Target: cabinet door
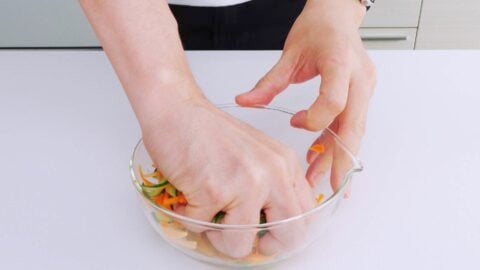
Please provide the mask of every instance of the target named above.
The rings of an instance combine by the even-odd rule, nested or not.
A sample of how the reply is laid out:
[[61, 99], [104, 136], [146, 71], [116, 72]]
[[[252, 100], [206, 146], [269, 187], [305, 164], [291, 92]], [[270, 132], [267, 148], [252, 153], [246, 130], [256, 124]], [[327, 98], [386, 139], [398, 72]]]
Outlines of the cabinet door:
[[0, 47], [71, 47], [98, 46], [98, 42], [85, 17], [81, 9], [77, 0], [0, 0]]
[[[362, 26], [365, 27], [417, 27], [418, 25], [420, 12], [421, 8], [422, 0], [377, 0], [374, 5], [367, 14], [364, 22]], [[439, 0], [432, 0], [437, 1]]]
[[460, 1], [440, 0], [424, 0], [422, 14], [420, 23], [416, 49], [480, 49], [480, 0], [464, 0]]
[[415, 43], [416, 32], [416, 28], [365, 28], [360, 30], [360, 33], [365, 46], [368, 49], [395, 49], [410, 50], [414, 49]]

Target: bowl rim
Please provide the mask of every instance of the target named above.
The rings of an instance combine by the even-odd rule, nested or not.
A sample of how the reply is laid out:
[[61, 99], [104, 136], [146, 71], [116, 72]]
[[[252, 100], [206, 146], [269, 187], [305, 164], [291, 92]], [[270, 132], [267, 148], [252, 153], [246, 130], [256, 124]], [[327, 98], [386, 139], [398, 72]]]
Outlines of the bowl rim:
[[[135, 175], [135, 169], [133, 166], [135, 158], [135, 154], [139, 146], [143, 143], [143, 139], [141, 137], [135, 146], [129, 162], [129, 167], [131, 179], [134, 186], [139, 195], [143, 198], [155, 209], [173, 218], [181, 220], [181, 221], [217, 230], [241, 230], [262, 229], [266, 229], [302, 219], [315, 213], [321, 210], [340, 198], [351, 179], [352, 175], [355, 173], [361, 172], [364, 168], [361, 162], [349, 149], [339, 136], [329, 128], [326, 128], [319, 133], [326, 131], [333, 136], [337, 144], [341, 146], [344, 151], [348, 154], [353, 164], [351, 168], [347, 171], [339, 188], [331, 195], [322, 202], [322, 203], [311, 209], [298, 215], [284, 219], [260, 224], [228, 224], [214, 223], [195, 219], [173, 212], [155, 204], [145, 195], [138, 180]], [[282, 107], [264, 105], [251, 107], [245, 107], [232, 103], [226, 103], [224, 104], [216, 104], [215, 106], [220, 109], [235, 108], [264, 109], [277, 111], [292, 115], [296, 114], [293, 111]]]

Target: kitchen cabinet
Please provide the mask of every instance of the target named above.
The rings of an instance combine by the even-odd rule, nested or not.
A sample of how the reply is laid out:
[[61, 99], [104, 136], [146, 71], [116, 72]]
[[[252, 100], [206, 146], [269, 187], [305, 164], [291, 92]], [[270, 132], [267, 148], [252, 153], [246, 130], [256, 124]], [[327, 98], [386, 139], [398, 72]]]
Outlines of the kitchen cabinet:
[[[480, 2], [476, 0], [465, 0], [452, 2], [448, 0], [377, 0], [377, 2], [368, 13], [362, 25], [361, 33], [367, 48], [372, 49], [445, 49], [455, 48], [459, 49], [480, 48]], [[77, 0], [18, 0], [12, 1], [0, 0], [0, 48], [14, 47], [98, 47], [99, 44], [80, 7]]]
[[[18, 0], [14, 1], [1, 1], [0, 6], [0, 47], [97, 47], [99, 44], [80, 7], [77, 0]], [[368, 14], [362, 26], [362, 33], [367, 35], [365, 43], [367, 48], [384, 49], [413, 49], [415, 36], [413, 29], [417, 27], [420, 10], [421, 0], [382, 0], [377, 3]], [[408, 40], [393, 38], [399, 35], [408, 35]]]
[[448, 1], [446, 0], [423, 0], [423, 8], [419, 28], [417, 45], [416, 49], [480, 49], [480, 1], [476, 0]]
[[18, 0], [12, 1], [0, 0], [0, 47], [83, 47], [98, 46], [98, 42], [85, 17], [79, 5], [77, 0]]
[[421, 9], [422, 0], [377, 0], [374, 5], [367, 14], [361, 27], [371, 27], [394, 28], [399, 27], [406, 28], [418, 26], [419, 17]]
[[415, 49], [416, 34], [421, 10], [422, 0], [378, 0], [366, 15], [360, 31], [365, 47], [369, 49]]

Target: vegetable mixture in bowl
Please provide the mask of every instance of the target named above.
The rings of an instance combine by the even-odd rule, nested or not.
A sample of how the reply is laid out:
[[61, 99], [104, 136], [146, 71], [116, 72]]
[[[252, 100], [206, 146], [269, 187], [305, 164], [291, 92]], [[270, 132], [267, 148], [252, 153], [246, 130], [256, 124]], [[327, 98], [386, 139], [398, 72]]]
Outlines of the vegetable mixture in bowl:
[[[175, 212], [176, 207], [186, 206], [188, 202], [182, 191], [175, 188], [151, 160], [142, 141], [137, 144], [130, 162], [130, 169], [134, 185], [143, 204], [144, 210], [149, 221], [156, 231], [170, 244], [188, 255], [205, 262], [228, 266], [256, 266], [274, 263], [286, 258], [300, 251], [317, 239], [326, 231], [334, 214], [344, 195], [346, 187], [349, 183], [353, 174], [362, 170], [360, 163], [331, 130], [327, 129], [319, 133], [314, 133], [290, 127], [289, 119], [293, 113], [285, 109], [269, 107], [255, 108], [243, 108], [233, 104], [218, 106], [232, 115], [275, 138], [294, 149], [298, 156], [299, 160], [303, 160], [307, 151], [311, 151], [320, 156], [324, 155], [327, 166], [322, 178], [314, 188], [317, 206], [305, 213], [282, 220], [269, 221], [267, 215], [262, 210], [258, 224], [243, 225], [239, 224], [221, 224], [226, 213], [222, 211], [218, 212], [210, 222], [192, 219]], [[229, 257], [221, 250], [217, 250], [210, 242], [207, 236], [208, 232], [226, 232], [234, 234], [255, 233], [256, 235], [250, 254], [240, 258]], [[262, 253], [258, 246], [259, 240], [268, 234], [288, 234], [292, 236], [288, 242], [283, 244], [281, 249], [266, 253]], [[330, 186], [330, 179], [333, 174], [341, 178], [341, 182], [337, 189], [333, 190]], [[332, 164], [334, 160], [338, 163], [332, 173]], [[303, 166], [307, 169], [307, 163], [303, 162]]]

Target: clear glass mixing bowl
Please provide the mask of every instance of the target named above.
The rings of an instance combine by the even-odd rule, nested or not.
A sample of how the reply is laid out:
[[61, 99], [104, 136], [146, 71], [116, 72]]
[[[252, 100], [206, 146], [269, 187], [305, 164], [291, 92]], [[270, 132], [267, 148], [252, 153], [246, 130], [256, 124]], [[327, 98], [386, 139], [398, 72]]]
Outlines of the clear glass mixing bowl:
[[[351, 180], [353, 174], [362, 170], [361, 164], [347, 148], [338, 136], [329, 129], [316, 133], [290, 127], [289, 121], [294, 112], [282, 108], [272, 107], [245, 108], [232, 104], [227, 104], [217, 106], [223, 110], [280, 141], [294, 150], [303, 167], [307, 168], [305, 156], [312, 143], [316, 140], [321, 143], [324, 153], [333, 153], [341, 165], [336, 165], [332, 174], [331, 161], [327, 166], [322, 178], [314, 188], [315, 192], [323, 198], [315, 208], [300, 215], [277, 221], [256, 225], [239, 225], [211, 223], [193, 219], [176, 213], [156, 205], [142, 190], [141, 185], [142, 181], [138, 171], [139, 165], [144, 168], [151, 168], [152, 162], [141, 139], [136, 146], [130, 162], [130, 170], [134, 186], [140, 199], [147, 218], [152, 226], [166, 242], [190, 256], [202, 261], [224, 266], [243, 267], [260, 266], [275, 263], [303, 250], [313, 242], [321, 237], [322, 233], [326, 232], [336, 211], [344, 196], [346, 187]], [[279, 233], [302, 234], [302, 241], [293, 245], [274, 254], [261, 254], [254, 244], [251, 254], [243, 258], [231, 258], [216, 250], [204, 234], [209, 231], [241, 233], [248, 232], [257, 232], [257, 239], [270, 232]], [[341, 180], [336, 190], [332, 190], [330, 183], [330, 178], [333, 174]], [[303, 228], [301, 232], [295, 232], [295, 228]]]

